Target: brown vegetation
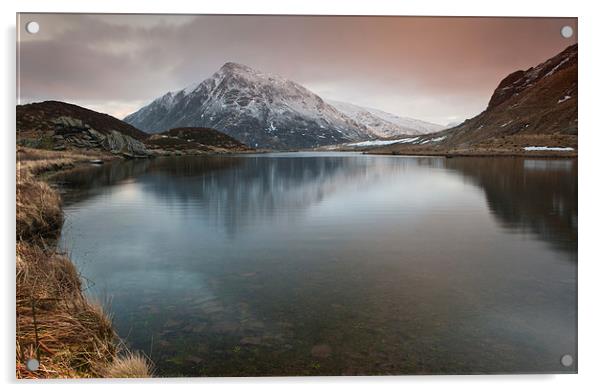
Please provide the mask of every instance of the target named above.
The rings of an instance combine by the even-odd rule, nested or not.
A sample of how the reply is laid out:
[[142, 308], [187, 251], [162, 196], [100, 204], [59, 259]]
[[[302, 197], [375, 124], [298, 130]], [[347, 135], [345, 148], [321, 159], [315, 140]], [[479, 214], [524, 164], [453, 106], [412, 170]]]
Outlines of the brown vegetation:
[[[85, 297], [80, 277], [73, 263], [56, 249], [56, 243], [63, 220], [60, 197], [56, 191], [35, 176], [47, 171], [66, 167], [91, 158], [84, 155], [27, 149], [18, 149], [16, 229], [17, 233], [16, 260], [16, 378], [128, 377], [148, 377], [150, 373], [148, 361], [140, 355], [129, 354], [119, 343], [112, 328], [110, 319], [100, 306], [91, 302]], [[26, 369], [25, 360], [37, 357], [41, 365], [36, 372]]]
[[45, 101], [41, 102], [17, 106], [17, 129], [19, 133], [24, 132], [54, 132], [55, 128], [54, 119], [65, 116], [76, 119], [80, 119], [98, 132], [105, 134], [114, 130], [131, 137], [140, 140], [146, 139], [148, 135], [135, 127], [125, 122], [106, 114], [97, 112], [75, 105], [63, 102], [55, 101]]
[[230, 136], [211, 128], [197, 127], [182, 127], [172, 129], [168, 131], [150, 136], [145, 142], [147, 146], [155, 150], [174, 151], [180, 151], [188, 153], [193, 152], [246, 152], [254, 150]]

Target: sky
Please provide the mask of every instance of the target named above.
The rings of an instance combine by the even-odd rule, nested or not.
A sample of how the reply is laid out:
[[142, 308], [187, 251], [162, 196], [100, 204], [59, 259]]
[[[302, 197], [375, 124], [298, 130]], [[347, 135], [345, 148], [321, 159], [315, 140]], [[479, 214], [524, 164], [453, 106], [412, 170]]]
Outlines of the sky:
[[[536, 65], [576, 42], [577, 34], [567, 40], [560, 33], [562, 26], [569, 25], [577, 31], [576, 18], [351, 17], [319, 16], [168, 15], [54, 14], [21, 14], [18, 21], [18, 103], [25, 103], [53, 99], [72, 103], [122, 118], [169, 91], [175, 91], [208, 78], [226, 62], [233, 61], [298, 82], [323, 98], [376, 108], [395, 114], [445, 125], [458, 123], [484, 110], [495, 87], [509, 73]], [[37, 34], [26, 33], [25, 26], [29, 21], [37, 21], [41, 27]]]

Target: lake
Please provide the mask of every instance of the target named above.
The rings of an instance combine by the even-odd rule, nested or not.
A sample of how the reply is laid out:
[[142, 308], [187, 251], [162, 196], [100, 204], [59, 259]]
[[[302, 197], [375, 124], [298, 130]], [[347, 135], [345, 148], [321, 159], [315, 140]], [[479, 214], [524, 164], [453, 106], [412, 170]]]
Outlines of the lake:
[[64, 192], [66, 218], [60, 245], [67, 250], [85, 278], [88, 294], [107, 304], [119, 335], [133, 350], [141, 350], [152, 359], [160, 376], [360, 375], [395, 374], [576, 372], [576, 364], [563, 368], [559, 359], [565, 354], [577, 355], [577, 161], [522, 158], [466, 158], [375, 156], [347, 153], [283, 153], [277, 154], [158, 158], [150, 160], [122, 161], [72, 170], [55, 178]]

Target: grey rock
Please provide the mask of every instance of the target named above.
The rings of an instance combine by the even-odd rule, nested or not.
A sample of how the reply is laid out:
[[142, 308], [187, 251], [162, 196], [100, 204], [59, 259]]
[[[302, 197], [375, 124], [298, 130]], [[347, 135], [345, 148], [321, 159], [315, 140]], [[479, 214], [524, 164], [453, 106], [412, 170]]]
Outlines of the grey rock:
[[129, 157], [145, 157], [150, 155], [150, 154], [145, 145], [141, 142], [133, 138], [114, 130], [107, 134], [102, 142], [102, 147], [115, 154], [123, 154]]
[[66, 128], [89, 128], [84, 124], [82, 120], [73, 118], [66, 116], [61, 116], [52, 121], [56, 126]]

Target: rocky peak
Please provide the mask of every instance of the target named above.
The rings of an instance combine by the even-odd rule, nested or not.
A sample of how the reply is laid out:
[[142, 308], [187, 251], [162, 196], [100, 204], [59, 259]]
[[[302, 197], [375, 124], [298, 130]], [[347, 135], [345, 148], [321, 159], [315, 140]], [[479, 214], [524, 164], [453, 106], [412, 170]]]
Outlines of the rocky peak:
[[497, 106], [523, 91], [531, 87], [540, 80], [550, 76], [555, 73], [577, 64], [577, 44], [565, 48], [564, 51], [542, 63], [525, 71], [521, 70], [512, 73], [503, 79], [495, 90], [488, 104], [488, 110]]
[[239, 63], [231, 62], [225, 62], [227, 63], [223, 64], [219, 71], [220, 72], [225, 73], [229, 72], [238, 73], [257, 73], [257, 71], [256, 71], [250, 67]]

